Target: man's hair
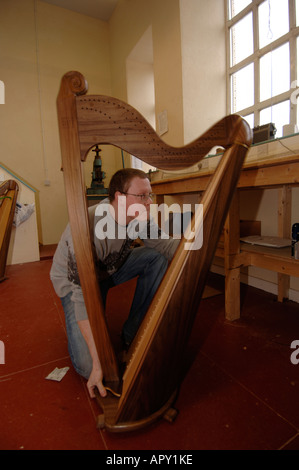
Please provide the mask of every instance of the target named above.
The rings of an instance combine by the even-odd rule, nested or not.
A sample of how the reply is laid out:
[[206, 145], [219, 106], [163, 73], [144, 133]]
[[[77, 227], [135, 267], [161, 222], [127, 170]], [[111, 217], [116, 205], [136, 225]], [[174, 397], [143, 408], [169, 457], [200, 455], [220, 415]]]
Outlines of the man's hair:
[[109, 194], [108, 194], [110, 202], [114, 201], [115, 196], [115, 192], [119, 191], [122, 193], [126, 193], [131, 183], [132, 179], [136, 177], [144, 179], [148, 178], [148, 175], [143, 171], [138, 169], [132, 168], [126, 168], [117, 171], [112, 177], [110, 181], [109, 188]]

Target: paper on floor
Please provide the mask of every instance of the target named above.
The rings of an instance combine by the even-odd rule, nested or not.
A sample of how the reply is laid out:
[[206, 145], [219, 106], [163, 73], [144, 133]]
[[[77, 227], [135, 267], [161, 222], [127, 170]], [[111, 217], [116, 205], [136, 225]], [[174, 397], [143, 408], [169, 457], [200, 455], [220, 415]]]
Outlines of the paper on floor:
[[64, 376], [65, 376], [69, 369], [69, 367], [60, 368], [60, 369], [56, 367], [46, 378], [46, 379], [60, 382]]

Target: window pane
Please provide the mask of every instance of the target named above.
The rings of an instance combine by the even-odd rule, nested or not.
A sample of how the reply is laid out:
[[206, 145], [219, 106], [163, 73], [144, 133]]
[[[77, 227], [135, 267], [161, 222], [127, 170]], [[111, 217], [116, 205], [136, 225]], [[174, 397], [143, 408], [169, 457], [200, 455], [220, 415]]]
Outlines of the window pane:
[[231, 66], [236, 64], [253, 53], [253, 35], [252, 12], [248, 15], [247, 15], [233, 26], [230, 31], [231, 51]]
[[261, 48], [269, 44], [289, 31], [289, 17], [288, 0], [266, 0], [260, 5], [258, 10], [259, 18], [259, 47]]
[[260, 100], [262, 101], [289, 90], [290, 86], [290, 66], [289, 43], [287, 43], [282, 46], [261, 57], [260, 62]]
[[242, 117], [246, 120], [252, 130], [254, 127], [254, 115], [252, 112], [252, 114], [244, 116]]
[[243, 10], [246, 6], [250, 4], [252, 0], [230, 0], [229, 3], [229, 15], [230, 19], [237, 15], [239, 12]]
[[253, 62], [247, 66], [243, 68], [231, 76], [231, 93], [232, 99], [231, 108], [233, 113], [237, 112], [254, 104], [254, 71]]
[[260, 113], [260, 125], [267, 124], [271, 122], [276, 126], [277, 131], [274, 138], [278, 138], [283, 136], [283, 126], [290, 123], [290, 101], [288, 100], [273, 106], [263, 109]]

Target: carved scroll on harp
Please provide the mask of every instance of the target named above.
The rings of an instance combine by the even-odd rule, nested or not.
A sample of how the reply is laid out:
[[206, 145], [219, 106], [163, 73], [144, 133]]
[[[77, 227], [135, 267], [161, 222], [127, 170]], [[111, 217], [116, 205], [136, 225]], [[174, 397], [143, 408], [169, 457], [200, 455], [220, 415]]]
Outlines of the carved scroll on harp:
[[6, 264], [10, 240], [12, 227], [13, 222], [18, 191], [18, 187], [17, 183], [13, 180], [8, 180], [0, 185], [0, 282], [5, 279], [5, 274]]
[[[84, 297], [95, 341], [108, 386], [114, 391], [118, 384], [122, 385], [120, 397], [99, 398], [100, 405], [104, 412], [104, 426], [112, 432], [132, 430], [150, 423], [163, 414], [173, 399], [182, 377], [184, 365], [183, 356], [198, 307], [205, 282], [218, 241], [251, 139], [251, 129], [240, 116], [232, 115], [221, 120], [199, 138], [185, 147], [175, 148], [164, 143], [138, 111], [122, 101], [107, 96], [86, 94], [86, 82], [83, 76], [77, 72], [70, 72], [64, 76], [57, 102], [64, 174], [70, 221], [78, 267]], [[96, 277], [92, 261], [92, 252], [88, 221], [82, 165], [90, 148], [97, 144], [108, 144], [117, 146], [158, 169], [173, 170], [184, 168], [197, 163], [215, 146], [223, 146], [226, 150], [201, 201], [203, 205], [203, 247], [199, 250], [186, 250], [183, 238], [157, 292], [129, 351], [129, 361], [122, 377], [119, 372], [118, 365], [107, 327]]]

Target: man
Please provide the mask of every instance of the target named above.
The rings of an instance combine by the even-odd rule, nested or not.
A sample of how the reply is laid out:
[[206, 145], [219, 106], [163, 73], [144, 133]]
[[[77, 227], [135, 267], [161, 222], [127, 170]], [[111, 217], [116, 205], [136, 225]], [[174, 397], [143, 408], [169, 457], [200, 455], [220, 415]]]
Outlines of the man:
[[[89, 210], [90, 222], [93, 232], [93, 240], [98, 263], [100, 284], [104, 305], [109, 288], [127, 281], [138, 276], [136, 288], [129, 316], [123, 327], [122, 336], [125, 348], [131, 343], [158, 287], [180, 241], [163, 235], [150, 215], [150, 206], [152, 202], [151, 186], [147, 175], [139, 169], [123, 169], [115, 173], [110, 182], [109, 189], [109, 198]], [[104, 386], [102, 369], [95, 345], [85, 306], [78, 273], [70, 229], [68, 225], [59, 243], [54, 257], [50, 275], [55, 291], [61, 300], [65, 315], [70, 357], [76, 371], [86, 379], [90, 396], [94, 398], [94, 390], [96, 386], [103, 397], [107, 394]], [[143, 247], [131, 248], [137, 236], [145, 243]]]

